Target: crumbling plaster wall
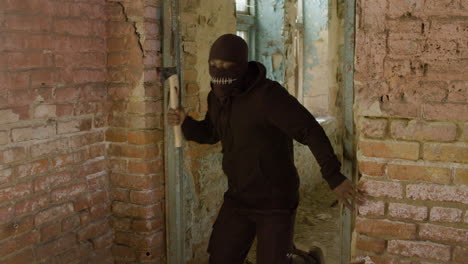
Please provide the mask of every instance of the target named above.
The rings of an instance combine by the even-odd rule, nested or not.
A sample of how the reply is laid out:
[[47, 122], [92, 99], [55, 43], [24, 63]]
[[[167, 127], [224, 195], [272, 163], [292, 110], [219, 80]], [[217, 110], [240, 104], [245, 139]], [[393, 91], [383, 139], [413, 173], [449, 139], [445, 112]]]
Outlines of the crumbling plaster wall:
[[355, 256], [370, 255], [375, 263], [468, 263], [468, 116], [468, 33], [468, 1], [414, 0], [359, 0], [357, 9], [358, 19], [356, 40], [355, 113], [358, 134], [358, 152], [360, 184], [368, 196], [367, 202], [360, 207], [355, 226]]
[[[236, 22], [234, 1], [227, 5], [226, 1], [206, 0], [204, 1], [181, 1], [182, 60], [184, 97], [183, 104], [188, 114], [197, 119], [203, 119], [207, 110], [207, 96], [210, 90], [210, 80], [208, 70], [208, 62], [209, 48], [216, 38], [225, 33], [236, 33]], [[227, 188], [227, 182], [221, 168], [221, 148], [220, 143], [213, 145], [202, 145], [192, 142], [186, 142], [184, 148], [185, 209], [186, 223], [186, 253], [187, 263], [208, 263], [206, 248], [213, 223], [222, 202], [223, 194]]]

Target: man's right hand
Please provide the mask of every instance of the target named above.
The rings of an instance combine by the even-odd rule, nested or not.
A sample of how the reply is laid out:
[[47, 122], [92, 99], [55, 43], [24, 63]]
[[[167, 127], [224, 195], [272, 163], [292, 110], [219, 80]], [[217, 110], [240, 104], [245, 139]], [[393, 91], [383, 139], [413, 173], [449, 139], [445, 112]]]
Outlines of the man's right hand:
[[167, 116], [168, 124], [171, 126], [177, 126], [182, 124], [186, 117], [186, 113], [185, 113], [184, 109], [180, 108], [178, 109], [174, 109], [170, 108], [168, 113]]

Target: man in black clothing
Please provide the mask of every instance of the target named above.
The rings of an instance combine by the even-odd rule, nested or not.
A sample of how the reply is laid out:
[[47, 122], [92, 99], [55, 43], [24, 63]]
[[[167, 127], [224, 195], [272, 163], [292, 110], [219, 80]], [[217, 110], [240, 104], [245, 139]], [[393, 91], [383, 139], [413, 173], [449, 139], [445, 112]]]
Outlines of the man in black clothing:
[[293, 139], [309, 147], [319, 164], [323, 176], [340, 201], [350, 208], [354, 199], [362, 200], [360, 195], [353, 184], [340, 173], [340, 164], [323, 129], [309, 111], [305, 108], [278, 83], [266, 78], [266, 69], [260, 62], [248, 61], [248, 48], [244, 40], [236, 35], [226, 34], [218, 38], [210, 48], [209, 65], [212, 91], [208, 95], [208, 111], [203, 121], [197, 121], [186, 115], [183, 109], [171, 109], [168, 115], [169, 125], [182, 125], [182, 130], [186, 139], [203, 144], [214, 144], [221, 141], [223, 156], [222, 167], [228, 178], [228, 189], [224, 196], [224, 201], [214, 225], [209, 245], [210, 264], [239, 264], [243, 263], [256, 235], [257, 238], [257, 264], [283, 264], [290, 263], [290, 254], [292, 250], [294, 219], [299, 200], [299, 178], [294, 164]]

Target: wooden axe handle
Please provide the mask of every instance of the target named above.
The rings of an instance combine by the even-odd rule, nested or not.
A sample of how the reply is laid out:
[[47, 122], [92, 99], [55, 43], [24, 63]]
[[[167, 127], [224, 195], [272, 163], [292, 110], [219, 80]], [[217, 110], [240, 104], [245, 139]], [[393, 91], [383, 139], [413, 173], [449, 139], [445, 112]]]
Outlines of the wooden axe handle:
[[[180, 92], [178, 78], [177, 74], [173, 74], [175, 75], [172, 75], [168, 78], [170, 87], [170, 107], [173, 109], [178, 109], [179, 107], [179, 90]], [[183, 137], [181, 127], [182, 126], [178, 125], [173, 127], [174, 131], [175, 147], [178, 148], [182, 146], [182, 139]]]

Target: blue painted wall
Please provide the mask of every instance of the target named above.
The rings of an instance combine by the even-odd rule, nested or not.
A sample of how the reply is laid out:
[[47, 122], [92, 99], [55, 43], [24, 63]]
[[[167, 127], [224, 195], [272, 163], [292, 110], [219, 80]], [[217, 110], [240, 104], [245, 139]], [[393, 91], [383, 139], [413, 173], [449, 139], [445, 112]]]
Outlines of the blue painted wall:
[[[256, 50], [256, 60], [264, 64], [267, 70], [267, 77], [284, 85], [285, 73], [285, 52], [283, 32], [284, 24], [284, 0], [257, 0], [256, 13], [257, 22], [256, 41], [257, 45]], [[273, 64], [273, 55], [278, 58], [281, 58], [281, 63], [278, 68], [274, 69]]]
[[320, 38], [319, 34], [321, 31], [328, 30], [328, 0], [303, 0], [304, 18], [304, 91], [305, 95], [310, 89], [313, 89], [314, 78], [320, 77], [309, 73], [313, 67], [322, 63], [319, 58], [316, 46], [312, 44]]

